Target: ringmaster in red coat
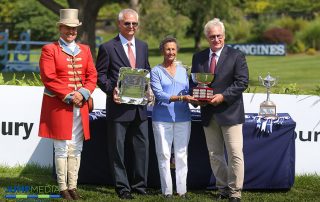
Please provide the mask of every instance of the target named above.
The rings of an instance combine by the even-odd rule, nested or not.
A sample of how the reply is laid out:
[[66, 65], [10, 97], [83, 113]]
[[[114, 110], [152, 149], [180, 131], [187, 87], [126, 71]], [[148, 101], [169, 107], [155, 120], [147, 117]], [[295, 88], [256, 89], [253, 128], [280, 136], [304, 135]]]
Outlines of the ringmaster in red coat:
[[40, 61], [40, 71], [41, 79], [45, 87], [43, 97], [40, 121], [39, 136], [53, 139], [55, 155], [55, 161], [57, 180], [62, 197], [69, 200], [76, 200], [80, 198], [78, 193], [76, 192], [81, 153], [83, 145], [83, 140], [90, 139], [88, 99], [96, 87], [97, 74], [89, 47], [75, 42], [77, 35], [77, 27], [82, 24], [78, 18], [78, 9], [60, 9], [60, 20], [57, 24], [60, 34], [60, 39], [56, 42], [43, 46]]

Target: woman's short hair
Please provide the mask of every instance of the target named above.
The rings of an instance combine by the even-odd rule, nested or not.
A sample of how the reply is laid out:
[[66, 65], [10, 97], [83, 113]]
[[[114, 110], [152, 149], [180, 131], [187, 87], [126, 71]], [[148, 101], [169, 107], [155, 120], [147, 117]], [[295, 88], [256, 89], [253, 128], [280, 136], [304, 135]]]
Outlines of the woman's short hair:
[[177, 47], [177, 52], [179, 49], [179, 45], [176, 39], [177, 38], [175, 38], [172, 36], [168, 36], [166, 37], [160, 42], [159, 49], [161, 53], [164, 51], [164, 45], [170, 42], [174, 42], [175, 43]]

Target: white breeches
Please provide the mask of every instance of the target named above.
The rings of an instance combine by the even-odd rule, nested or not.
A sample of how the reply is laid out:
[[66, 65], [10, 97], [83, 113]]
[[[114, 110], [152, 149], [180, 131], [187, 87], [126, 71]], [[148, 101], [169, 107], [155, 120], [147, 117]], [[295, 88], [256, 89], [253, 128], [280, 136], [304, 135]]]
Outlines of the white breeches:
[[66, 158], [69, 156], [77, 157], [81, 155], [81, 153], [83, 146], [83, 130], [80, 112], [80, 108], [74, 107], [73, 110], [73, 120], [72, 135], [72, 139], [70, 140], [53, 140], [55, 152], [55, 157], [58, 158]]

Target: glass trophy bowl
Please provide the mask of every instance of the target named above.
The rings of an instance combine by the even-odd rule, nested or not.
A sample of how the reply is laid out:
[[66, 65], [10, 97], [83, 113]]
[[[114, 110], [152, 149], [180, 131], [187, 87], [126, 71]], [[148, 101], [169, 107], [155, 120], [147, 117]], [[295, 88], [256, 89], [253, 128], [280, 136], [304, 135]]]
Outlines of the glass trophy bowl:
[[138, 68], [133, 69], [130, 67], [121, 67], [119, 72], [119, 76], [117, 84], [119, 91], [120, 102], [125, 104], [142, 105], [146, 105], [148, 102], [147, 92], [150, 87], [150, 82], [149, 71], [145, 69], [136, 69]]
[[198, 100], [201, 101], [208, 101], [212, 99], [213, 95], [213, 89], [207, 86], [214, 80], [214, 74], [212, 73], [191, 73], [191, 75], [193, 82], [198, 84], [196, 88], [195, 86], [193, 89], [193, 97]]

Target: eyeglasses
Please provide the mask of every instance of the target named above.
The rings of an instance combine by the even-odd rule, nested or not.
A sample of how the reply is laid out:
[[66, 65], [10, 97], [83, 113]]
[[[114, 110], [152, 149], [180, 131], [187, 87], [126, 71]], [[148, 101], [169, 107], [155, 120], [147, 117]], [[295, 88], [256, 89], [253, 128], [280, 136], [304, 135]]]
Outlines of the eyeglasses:
[[138, 26], [138, 22], [124, 22], [124, 26], [128, 28], [131, 26], [133, 27], [137, 27]]
[[221, 39], [223, 38], [223, 35], [212, 35], [208, 37], [211, 41], [214, 41], [216, 38], [220, 40]]

